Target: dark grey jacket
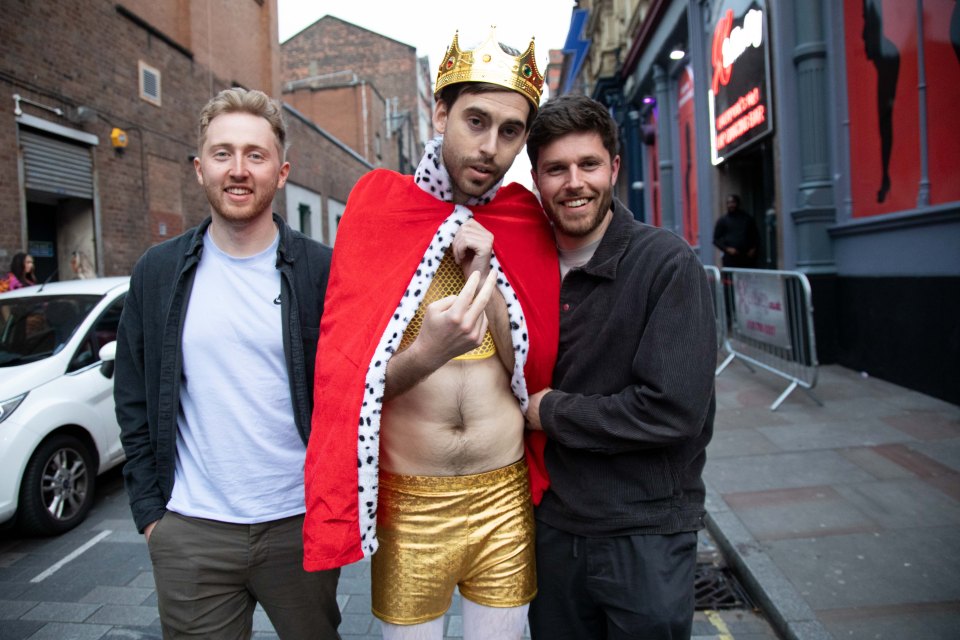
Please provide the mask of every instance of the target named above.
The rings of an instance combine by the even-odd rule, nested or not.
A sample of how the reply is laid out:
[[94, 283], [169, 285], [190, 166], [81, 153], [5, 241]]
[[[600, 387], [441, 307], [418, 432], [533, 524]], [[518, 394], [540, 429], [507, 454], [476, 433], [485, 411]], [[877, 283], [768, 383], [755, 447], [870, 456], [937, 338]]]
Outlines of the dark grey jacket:
[[[197, 265], [201, 258], [204, 232], [211, 222], [209, 218], [199, 226], [148, 250], [135, 265], [118, 331], [114, 393], [123, 446], [127, 459], [123, 472], [135, 522], [139, 531], [163, 516], [173, 488], [182, 361], [181, 342], [183, 326]], [[283, 341], [296, 424], [304, 443], [308, 442], [313, 402], [313, 379], [320, 320], [331, 258], [331, 249], [289, 228], [283, 219], [274, 214], [274, 219], [280, 231], [276, 265], [281, 274], [281, 300], [283, 324]]]
[[562, 284], [560, 298], [560, 341], [552, 391], [545, 395], [540, 406], [540, 419], [548, 439], [545, 458], [551, 485], [537, 511], [537, 518], [556, 528], [578, 535], [594, 536], [673, 533], [701, 529], [704, 512], [704, 487], [701, 474], [713, 428], [716, 339], [712, 296], [699, 259], [682, 239], [665, 230], [638, 223], [620, 203], [615, 201], [613, 218], [592, 259], [582, 268], [569, 271]]

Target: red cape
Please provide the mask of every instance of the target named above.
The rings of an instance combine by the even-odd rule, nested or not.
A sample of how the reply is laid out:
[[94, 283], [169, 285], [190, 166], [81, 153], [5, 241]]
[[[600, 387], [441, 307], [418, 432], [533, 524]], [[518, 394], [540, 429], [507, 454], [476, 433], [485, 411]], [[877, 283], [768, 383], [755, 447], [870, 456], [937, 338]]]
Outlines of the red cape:
[[[304, 529], [304, 566], [308, 571], [329, 569], [362, 559], [377, 548], [370, 526], [360, 524], [375, 521], [380, 397], [376, 388], [377, 371], [385, 371], [384, 354], [377, 351], [388, 337], [384, 333], [391, 322], [395, 333], [397, 309], [429, 249], [434, 250], [439, 241], [438, 230], [454, 211], [454, 204], [440, 201], [414, 184], [413, 177], [377, 169], [363, 177], [351, 192], [337, 235], [321, 324], [317, 358], [312, 425], [305, 466], [306, 518]], [[559, 269], [552, 230], [536, 198], [520, 185], [512, 184], [500, 190], [488, 205], [467, 205], [476, 220], [494, 235], [494, 253], [519, 301], [529, 337], [529, 349], [523, 371], [528, 396], [550, 385], [558, 344]], [[528, 432], [526, 446], [533, 502], [537, 503], [549, 484], [543, 461], [544, 434]]]

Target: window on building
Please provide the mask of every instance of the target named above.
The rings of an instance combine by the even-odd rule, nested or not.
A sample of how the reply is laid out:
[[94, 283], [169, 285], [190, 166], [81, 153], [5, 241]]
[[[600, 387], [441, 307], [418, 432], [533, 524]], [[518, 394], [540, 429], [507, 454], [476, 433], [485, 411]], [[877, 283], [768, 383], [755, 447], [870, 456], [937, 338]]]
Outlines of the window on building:
[[311, 219], [311, 209], [308, 204], [300, 203], [298, 207], [299, 214], [300, 232], [312, 238]]

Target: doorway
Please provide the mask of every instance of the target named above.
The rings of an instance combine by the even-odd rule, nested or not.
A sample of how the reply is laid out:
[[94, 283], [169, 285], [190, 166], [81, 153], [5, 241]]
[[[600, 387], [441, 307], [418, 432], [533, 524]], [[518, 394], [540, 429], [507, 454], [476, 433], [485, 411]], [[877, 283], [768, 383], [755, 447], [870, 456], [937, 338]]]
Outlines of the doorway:
[[27, 192], [27, 227], [28, 251], [35, 259], [35, 268], [38, 282], [97, 277], [94, 217], [92, 201], [78, 198], [54, 198], [48, 194]]
[[[757, 268], [778, 269], [776, 191], [772, 145], [768, 138], [738, 153], [724, 162], [721, 169], [719, 202], [724, 203], [729, 194], [740, 194], [742, 208], [753, 217], [760, 235], [760, 250]], [[717, 215], [722, 214], [723, 209], [719, 209]]]

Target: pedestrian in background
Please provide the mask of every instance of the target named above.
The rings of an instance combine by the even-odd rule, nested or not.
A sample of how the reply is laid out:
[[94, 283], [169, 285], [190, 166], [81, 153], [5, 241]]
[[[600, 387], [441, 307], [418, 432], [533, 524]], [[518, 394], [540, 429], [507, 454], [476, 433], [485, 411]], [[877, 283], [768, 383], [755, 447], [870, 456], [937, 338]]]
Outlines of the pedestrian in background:
[[12, 257], [10, 269], [5, 278], [6, 284], [5, 288], [0, 282], [0, 291], [13, 290], [37, 284], [35, 277], [34, 264], [34, 259], [30, 254], [19, 252]]
[[585, 96], [568, 95], [547, 101], [534, 123], [526, 143], [533, 174], [544, 207], [554, 225], [562, 276], [559, 350], [551, 388], [531, 396], [527, 417], [530, 428], [547, 434], [545, 461], [551, 484], [536, 511], [538, 594], [529, 611], [533, 640], [689, 639], [692, 627], [698, 530], [704, 526], [704, 485], [701, 475], [713, 429], [716, 343], [712, 297], [700, 260], [682, 239], [666, 230], [642, 224], [612, 195], [620, 164], [617, 127], [605, 106]]
[[727, 212], [717, 221], [714, 231], [714, 244], [722, 253], [722, 263], [723, 267], [742, 268], [757, 268], [760, 237], [756, 224], [752, 216], [742, 209], [740, 195], [732, 194], [727, 198], [726, 205]]
[[119, 326], [116, 362], [115, 400], [126, 459], [124, 477], [137, 529], [145, 534], [152, 561], [164, 638], [250, 638], [255, 604], [260, 603], [282, 639], [336, 639], [340, 616], [335, 595], [340, 568], [310, 574], [302, 568], [303, 469], [310, 424], [315, 347], [332, 250], [289, 228], [272, 210], [275, 192], [284, 185], [291, 165], [285, 161], [286, 131], [279, 104], [261, 92], [236, 88], [221, 92], [202, 109], [195, 171], [211, 205], [211, 217], [180, 236], [149, 249], [136, 264]]

